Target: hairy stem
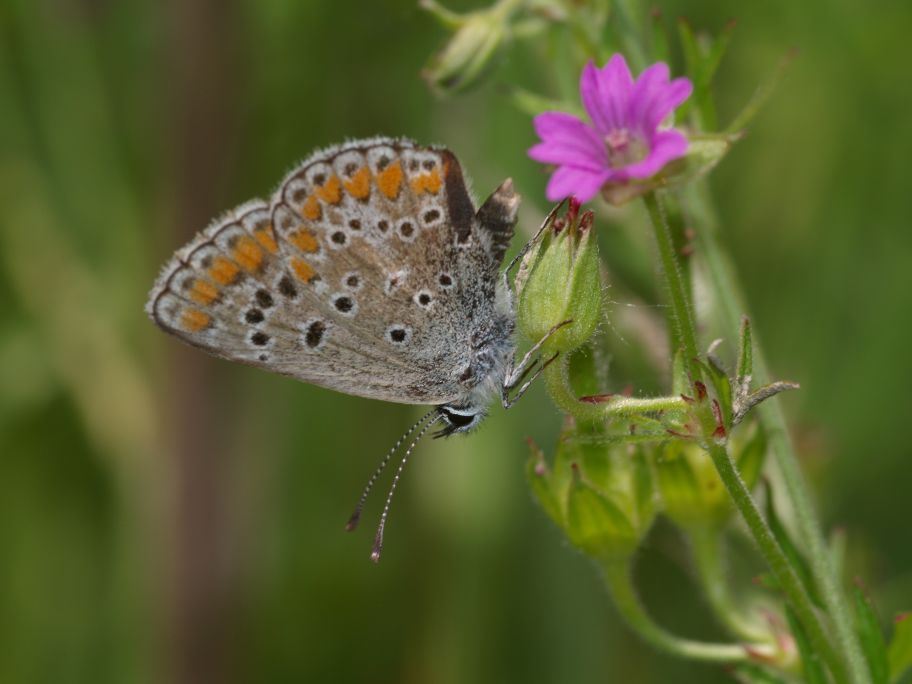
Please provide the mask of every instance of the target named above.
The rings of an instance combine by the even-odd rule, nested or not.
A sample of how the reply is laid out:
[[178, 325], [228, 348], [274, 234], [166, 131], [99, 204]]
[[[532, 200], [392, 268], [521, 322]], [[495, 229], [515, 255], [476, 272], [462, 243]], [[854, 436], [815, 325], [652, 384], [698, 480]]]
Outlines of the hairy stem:
[[635, 398], [618, 395], [605, 398], [597, 403], [591, 403], [580, 401], [570, 384], [568, 371], [569, 359], [567, 355], [563, 355], [544, 370], [544, 380], [551, 398], [561, 410], [584, 422], [590, 422], [626, 418], [634, 416], [660, 413], [664, 411], [681, 411], [687, 408], [686, 402], [680, 397], [675, 396], [648, 398]]
[[687, 289], [677, 257], [672, 236], [663, 209], [655, 192], [650, 192], [643, 196], [654, 231], [659, 252], [661, 268], [669, 298], [669, 315], [672, 331], [672, 337], [676, 345], [684, 349], [685, 361], [693, 379], [699, 379], [699, 368], [695, 362], [698, 356], [696, 336], [694, 320], [687, 293]]
[[[825, 660], [837, 682], [847, 681], [844, 663], [826, 636], [821, 619], [815, 611], [806, 590], [750, 495], [726, 448], [714, 440], [715, 420], [708, 403], [704, 401], [698, 408], [698, 412], [705, 445], [722, 480], [772, 572], [805, 629], [815, 648]], [[688, 308], [676, 255], [658, 198], [653, 192], [645, 196], [662, 262], [662, 270], [670, 296], [670, 324], [676, 327], [692, 370], [692, 377], [697, 378], [696, 349], [696, 333], [691, 312]]]
[[708, 662], [727, 663], [747, 661], [751, 652], [772, 653], [768, 645], [753, 645], [748, 649], [745, 645], [733, 644], [721, 644], [696, 641], [678, 637], [656, 624], [646, 611], [639, 599], [632, 581], [630, 561], [606, 561], [601, 564], [604, 578], [618, 611], [630, 627], [634, 631], [644, 640], [660, 650], [683, 658]]
[[[803, 541], [813, 577], [832, 622], [839, 649], [847, 661], [853, 684], [868, 684], [870, 678], [859, 643], [852, 627], [852, 617], [829, 553], [811, 498], [790, 439], [785, 419], [777, 398], [772, 398], [757, 408], [759, 419], [767, 433], [770, 445], [783, 476], [788, 494], [794, 508], [798, 530]], [[697, 226], [697, 245], [706, 265], [713, 290], [718, 298], [720, 312], [726, 328], [733, 331], [738, 328], [741, 315], [748, 311], [741, 286], [729, 257], [720, 244], [718, 231], [719, 221], [708, 195], [708, 188], [703, 184], [695, 184], [685, 195], [688, 210]], [[767, 365], [755, 329], [752, 334], [754, 377], [768, 378]]]

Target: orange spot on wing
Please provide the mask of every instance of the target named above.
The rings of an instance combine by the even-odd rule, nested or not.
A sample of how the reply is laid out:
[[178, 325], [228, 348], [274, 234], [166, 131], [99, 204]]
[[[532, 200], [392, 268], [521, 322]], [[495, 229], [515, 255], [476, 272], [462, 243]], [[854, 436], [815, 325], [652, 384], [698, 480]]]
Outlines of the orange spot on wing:
[[315, 253], [319, 248], [319, 244], [315, 235], [311, 232], [305, 229], [300, 229], [289, 236], [289, 240], [301, 251], [307, 253]]
[[292, 268], [299, 279], [308, 284], [314, 277], [316, 273], [313, 267], [308, 263], [302, 259], [298, 258], [291, 259]]
[[254, 272], [260, 269], [263, 264], [264, 255], [254, 239], [245, 235], [238, 240], [233, 252], [233, 256], [236, 262], [249, 272]]
[[329, 203], [335, 205], [341, 200], [341, 184], [339, 178], [336, 176], [331, 176], [321, 187], [317, 188], [315, 192], [320, 198]]
[[382, 171], [378, 173], [376, 179], [377, 185], [386, 197], [390, 199], [395, 199], [398, 195], [403, 175], [400, 162], [397, 160], [389, 165]]
[[357, 172], [352, 175], [351, 179], [344, 182], [345, 188], [350, 195], [356, 199], [362, 200], [367, 198], [370, 193], [370, 171], [368, 167], [362, 167]]
[[278, 250], [278, 245], [277, 245], [271, 224], [265, 224], [255, 229], [254, 236], [261, 246], [263, 247], [272, 254], [276, 254]]
[[208, 305], [218, 298], [219, 294], [218, 288], [208, 281], [197, 278], [193, 283], [190, 294], [195, 301], [203, 305]]
[[301, 212], [303, 216], [307, 219], [314, 221], [318, 220], [322, 214], [322, 208], [319, 202], [318, 198], [315, 194], [307, 197], [302, 207]]
[[414, 193], [419, 195], [424, 192], [428, 192], [432, 194], [437, 194], [442, 186], [442, 180], [438, 171], [435, 167], [431, 172], [416, 177], [411, 180], [411, 187]]
[[211, 323], [211, 317], [205, 312], [195, 309], [183, 309], [181, 320], [181, 324], [183, 328], [190, 332], [199, 332], [208, 327]]
[[228, 259], [220, 256], [216, 258], [213, 264], [209, 270], [209, 275], [213, 280], [222, 285], [228, 285], [234, 283], [237, 279], [240, 272], [239, 268], [235, 263]]

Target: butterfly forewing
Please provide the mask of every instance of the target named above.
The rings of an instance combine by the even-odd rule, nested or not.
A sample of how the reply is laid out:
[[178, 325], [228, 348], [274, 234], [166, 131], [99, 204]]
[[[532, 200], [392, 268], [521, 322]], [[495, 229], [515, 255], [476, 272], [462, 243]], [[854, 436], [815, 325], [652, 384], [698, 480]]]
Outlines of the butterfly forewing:
[[322, 386], [357, 395], [407, 403], [446, 403], [464, 392], [462, 369], [469, 361], [471, 336], [479, 331], [477, 322], [492, 319], [494, 278], [503, 254], [497, 238], [480, 231], [457, 160], [445, 149], [415, 147], [410, 141], [376, 140], [358, 141], [313, 155], [285, 177], [268, 206], [263, 202], [249, 202], [210, 226], [174, 256], [150, 295], [149, 310], [157, 324], [184, 340], [225, 358], [254, 364]]

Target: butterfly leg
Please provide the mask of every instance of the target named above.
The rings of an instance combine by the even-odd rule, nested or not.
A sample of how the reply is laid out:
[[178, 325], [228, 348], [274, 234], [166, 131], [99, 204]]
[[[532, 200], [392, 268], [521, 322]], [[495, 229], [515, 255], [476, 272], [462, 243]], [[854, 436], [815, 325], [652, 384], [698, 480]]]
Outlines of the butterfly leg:
[[[511, 408], [524, 394], [545, 369], [549, 365], [559, 356], [559, 352], [557, 352], [537, 368], [533, 374], [517, 391], [511, 398], [508, 393], [511, 388], [504, 386], [502, 392], [502, 403], [505, 409]], [[539, 363], [540, 359], [536, 359], [525, 371], [516, 382], [516, 384], [530, 371]]]
[[505, 408], [510, 408], [520, 397], [543, 371], [545, 367], [556, 359], [558, 354], [556, 353], [539, 367], [535, 371], [533, 375], [511, 399], [509, 392], [514, 389], [535, 366], [540, 363], [540, 359], [535, 356], [550, 337], [563, 327], [570, 324], [573, 320], [567, 320], [553, 326], [537, 343], [533, 345], [517, 364], [513, 364], [508, 368], [502, 389], [502, 403]]
[[524, 245], [503, 271], [502, 275], [503, 279], [503, 284], [507, 291], [510, 291], [509, 279], [511, 271], [519, 264], [529, 251], [537, 242], [547, 228], [551, 224], [554, 217], [563, 206], [566, 200], [559, 203], [550, 211], [533, 237], [528, 241]]

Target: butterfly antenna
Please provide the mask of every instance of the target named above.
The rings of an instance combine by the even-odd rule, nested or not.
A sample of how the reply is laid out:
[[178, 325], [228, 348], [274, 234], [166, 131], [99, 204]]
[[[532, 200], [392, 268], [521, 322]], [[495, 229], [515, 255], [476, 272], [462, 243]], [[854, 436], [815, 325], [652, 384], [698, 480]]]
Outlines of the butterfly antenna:
[[392, 500], [402, 473], [410, 455], [416, 445], [431, 427], [442, 417], [438, 414], [435, 418], [424, 425], [420, 430], [414, 440], [410, 443], [403, 456], [393, 478], [387, 498], [381, 515], [372, 549], [370, 559], [375, 563], [379, 562], [382, 549], [384, 530]]
[[348, 531], [352, 531], [357, 528], [364, 505], [374, 485], [384, 471], [394, 454], [411, 434], [433, 415], [436, 411], [436, 408], [426, 414], [408, 429], [398, 440], [385, 456], [370, 478], [364, 489], [355, 509], [348, 521], [345, 528]]

